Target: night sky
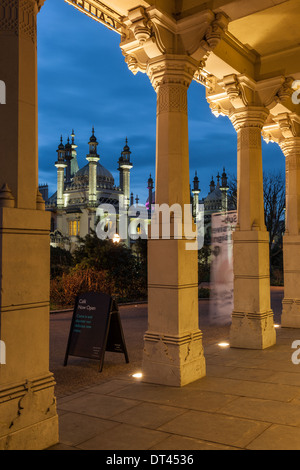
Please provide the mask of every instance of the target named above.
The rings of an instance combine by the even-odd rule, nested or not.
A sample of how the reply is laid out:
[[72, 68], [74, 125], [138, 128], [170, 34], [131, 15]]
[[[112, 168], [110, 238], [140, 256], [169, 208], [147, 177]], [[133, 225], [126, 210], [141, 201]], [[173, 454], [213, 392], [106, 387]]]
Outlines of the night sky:
[[[117, 161], [128, 137], [134, 167], [131, 173], [131, 191], [140, 197], [140, 202], [144, 203], [147, 198], [147, 181], [150, 173], [155, 174], [156, 100], [156, 95], [147, 76], [140, 73], [135, 76], [129, 71], [119, 47], [120, 36], [102, 25], [89, 18], [61, 0], [47, 0], [38, 17], [39, 128], [39, 174], [40, 184], [48, 183], [50, 195], [56, 190], [56, 170], [54, 166], [57, 156], [56, 152], [62, 133], [65, 144], [74, 127], [78, 149], [78, 161], [80, 168], [87, 163], [88, 143], [93, 125], [99, 144], [100, 163], [110, 171], [115, 178], [115, 184], [119, 186], [119, 175]], [[189, 91], [190, 171], [192, 180], [197, 169], [203, 196], [208, 194], [211, 177], [221, 173], [224, 165], [229, 175], [236, 175], [236, 134], [228, 118], [224, 117], [216, 118], [211, 112], [205, 98], [205, 90], [203, 86], [193, 82]], [[277, 144], [263, 144], [264, 171], [284, 170], [284, 158]]]

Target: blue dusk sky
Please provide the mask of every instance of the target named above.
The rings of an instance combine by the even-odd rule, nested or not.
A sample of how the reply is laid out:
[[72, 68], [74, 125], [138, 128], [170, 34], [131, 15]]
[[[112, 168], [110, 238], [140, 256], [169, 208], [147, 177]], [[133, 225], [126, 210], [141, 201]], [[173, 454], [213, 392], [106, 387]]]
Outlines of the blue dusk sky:
[[[140, 202], [144, 203], [147, 198], [147, 181], [150, 173], [155, 174], [156, 102], [156, 95], [147, 76], [141, 73], [134, 76], [129, 70], [119, 47], [120, 36], [102, 25], [89, 18], [61, 0], [47, 0], [38, 16], [38, 70], [39, 92], [39, 176], [40, 184], [48, 183], [50, 195], [56, 190], [56, 169], [54, 165], [57, 157], [56, 151], [62, 134], [65, 143], [74, 128], [78, 150], [78, 161], [80, 168], [87, 163], [88, 143], [93, 125], [99, 144], [100, 163], [114, 175], [116, 185], [119, 185], [118, 159], [128, 137], [134, 167], [131, 173], [131, 191], [140, 197]], [[205, 98], [205, 90], [203, 86], [193, 82], [189, 90], [189, 118], [190, 166], [191, 182], [197, 169], [203, 197], [207, 195], [211, 178], [221, 172], [224, 165], [229, 175], [236, 175], [236, 133], [227, 117], [216, 118], [211, 112]], [[264, 171], [283, 170], [286, 162], [277, 144], [263, 144]]]

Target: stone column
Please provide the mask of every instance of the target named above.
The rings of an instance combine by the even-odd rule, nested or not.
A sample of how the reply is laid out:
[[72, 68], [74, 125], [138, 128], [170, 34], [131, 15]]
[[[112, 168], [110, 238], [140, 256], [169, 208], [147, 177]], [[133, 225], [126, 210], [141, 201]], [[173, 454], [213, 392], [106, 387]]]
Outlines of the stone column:
[[56, 161], [55, 165], [57, 169], [57, 208], [61, 210], [64, 206], [64, 175], [65, 169], [68, 165], [63, 161]]
[[89, 156], [87, 159], [89, 163], [89, 205], [93, 207], [97, 207], [97, 162], [99, 161], [99, 157], [95, 157]]
[[50, 253], [49, 233], [50, 229], [50, 214], [46, 212], [38, 190], [37, 111], [36, 15], [43, 1], [31, 0], [2, 0], [0, 11], [0, 64], [1, 78], [6, 84], [7, 97], [6, 104], [0, 106], [0, 188], [0, 284], [0, 339], [6, 344], [6, 364], [0, 365], [0, 449], [44, 449], [58, 442], [58, 423], [54, 393], [54, 377], [49, 371], [49, 299]]
[[284, 276], [285, 294], [283, 302], [282, 323], [282, 327], [300, 328], [300, 292], [299, 288], [300, 284], [300, 137], [284, 138], [280, 143], [281, 148], [286, 158], [286, 230], [284, 238]]
[[[181, 220], [173, 216], [170, 239], [164, 239], [161, 233], [163, 223], [159, 222], [160, 234], [157, 239], [148, 239], [148, 330], [145, 335], [144, 342], [143, 371], [145, 381], [174, 386], [181, 386], [205, 376], [206, 370], [202, 342], [202, 334], [199, 329], [198, 312], [198, 282], [197, 251], [186, 250], [188, 242], [185, 238], [179, 239], [174, 238], [175, 227], [180, 228]], [[183, 213], [185, 204], [190, 204], [189, 193], [189, 157], [188, 134], [187, 92], [194, 73], [194, 62], [186, 56], [173, 58], [166, 57], [151, 62], [148, 68], [148, 74], [157, 93], [157, 142], [156, 165], [156, 204], [166, 204], [170, 207], [175, 203], [180, 205]], [[153, 226], [150, 234], [153, 236]]]
[[231, 113], [230, 118], [238, 134], [238, 171], [237, 175], [238, 183], [238, 216], [239, 224], [233, 238], [234, 242], [234, 310], [232, 316], [231, 336], [230, 341], [231, 347], [254, 349], [263, 349], [274, 345], [276, 341], [276, 335], [273, 322], [273, 314], [270, 304], [269, 235], [265, 227], [264, 210], [263, 177], [262, 160], [261, 134], [263, 126], [268, 115], [268, 111], [262, 107], [249, 107]]

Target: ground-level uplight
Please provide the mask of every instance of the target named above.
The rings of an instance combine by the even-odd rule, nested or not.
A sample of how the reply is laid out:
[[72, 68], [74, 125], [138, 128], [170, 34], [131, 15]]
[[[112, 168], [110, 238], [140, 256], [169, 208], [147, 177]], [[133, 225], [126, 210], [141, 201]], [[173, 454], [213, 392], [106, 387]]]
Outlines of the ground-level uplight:
[[136, 373], [131, 376], [134, 378], [142, 378], [143, 376], [144, 375], [140, 372]]
[[281, 325], [277, 324], [274, 324], [274, 328], [278, 329], [281, 328]]
[[230, 347], [230, 344], [226, 342], [222, 342], [217, 345], [222, 348], [226, 348]]

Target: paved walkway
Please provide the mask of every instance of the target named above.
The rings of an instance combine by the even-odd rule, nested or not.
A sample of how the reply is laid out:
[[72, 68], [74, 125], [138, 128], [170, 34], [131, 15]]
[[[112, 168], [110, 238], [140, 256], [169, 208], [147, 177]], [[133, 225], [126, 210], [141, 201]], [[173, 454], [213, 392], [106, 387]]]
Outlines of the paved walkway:
[[[221, 340], [228, 339], [222, 335], [229, 329], [218, 329], [219, 338], [210, 335], [205, 347], [205, 353], [207, 364], [207, 377], [180, 389], [143, 383], [131, 377], [132, 370], [140, 364], [137, 356], [133, 367], [124, 364], [115, 376], [97, 374], [97, 384], [86, 384], [85, 388], [58, 399], [58, 410], [60, 418], [60, 443], [52, 450], [73, 450], [77, 449], [94, 450], [223, 450], [229, 449], [300, 450], [300, 365], [294, 365], [291, 360], [294, 351], [291, 347], [293, 341], [300, 340], [300, 330], [279, 328], [277, 332], [277, 345], [264, 351], [225, 349], [220, 348], [217, 343]], [[280, 291], [274, 291], [272, 297], [274, 311], [281, 297]], [[107, 365], [106, 370], [111, 368]]]

